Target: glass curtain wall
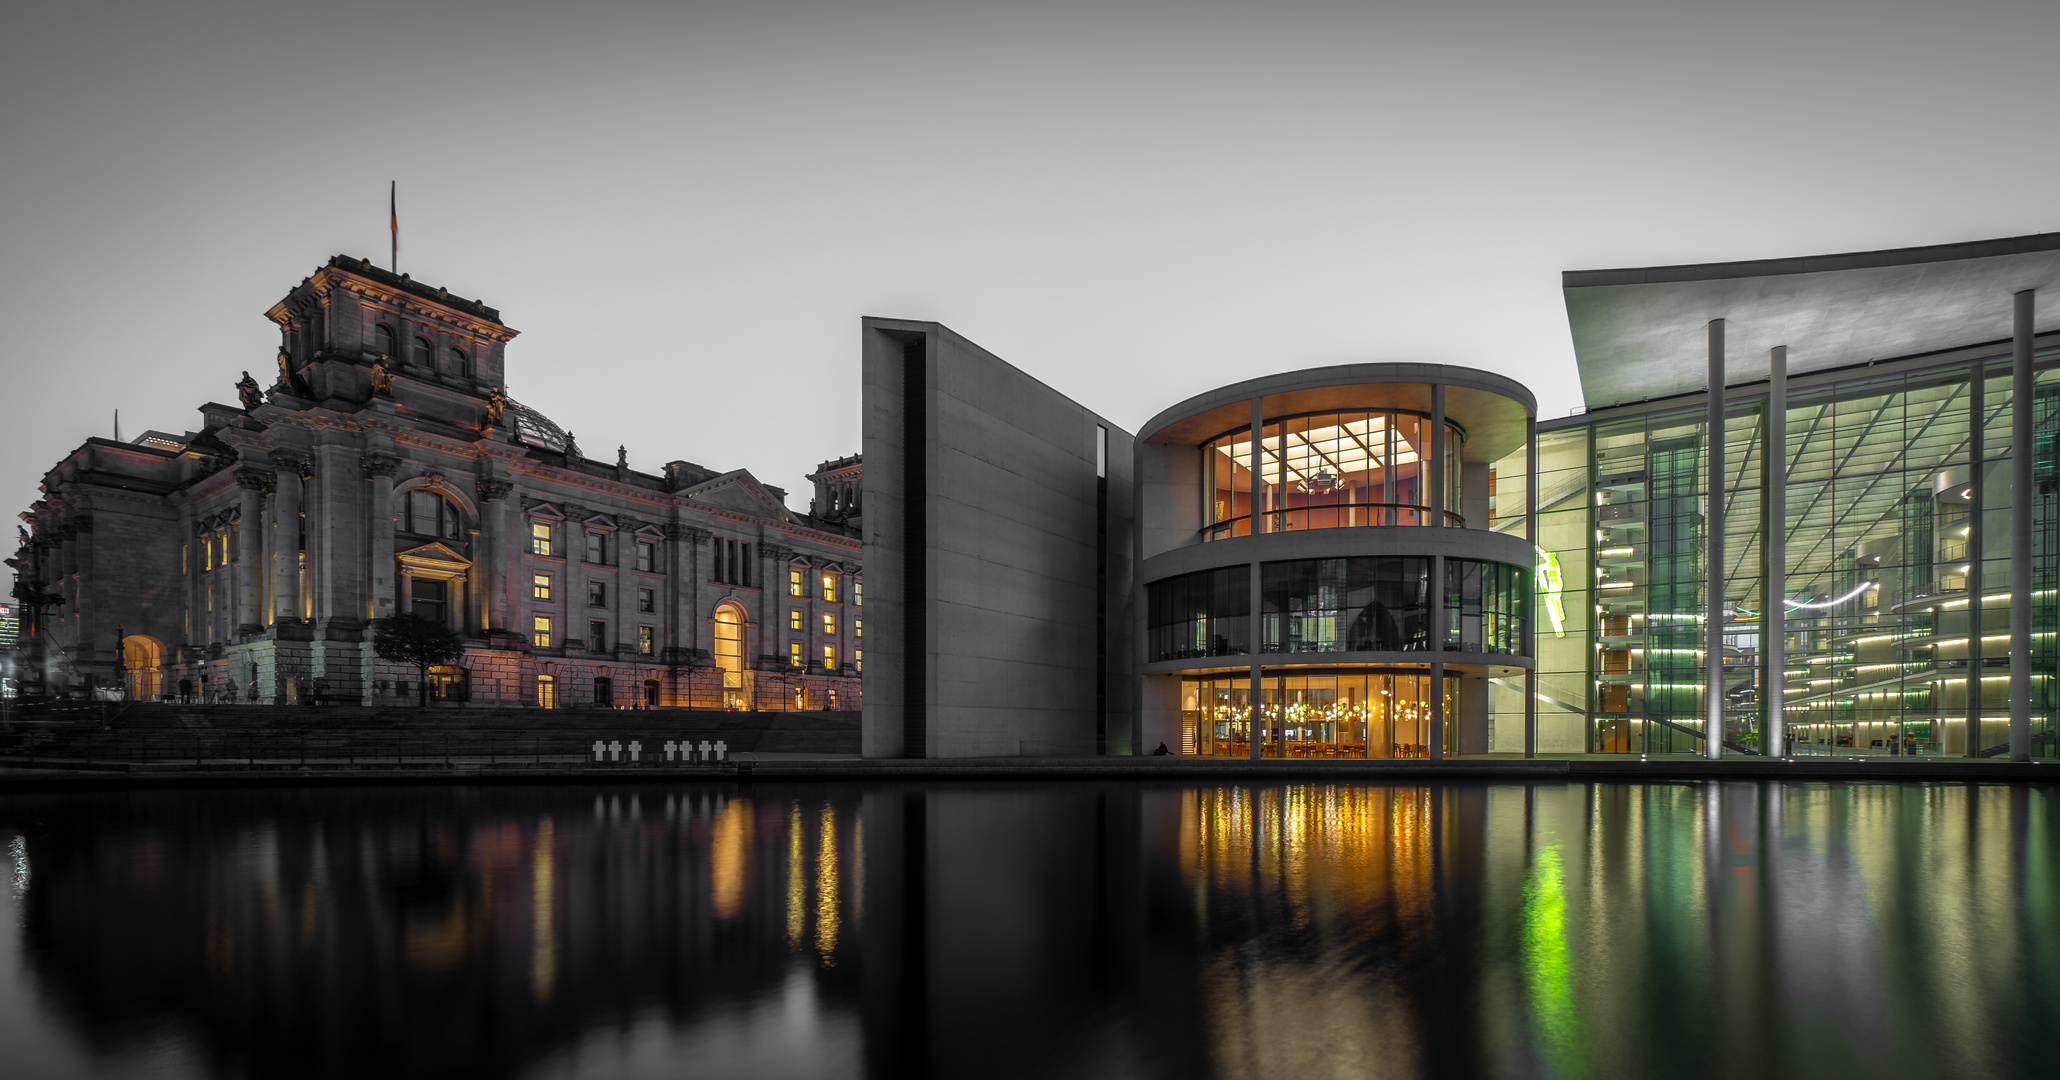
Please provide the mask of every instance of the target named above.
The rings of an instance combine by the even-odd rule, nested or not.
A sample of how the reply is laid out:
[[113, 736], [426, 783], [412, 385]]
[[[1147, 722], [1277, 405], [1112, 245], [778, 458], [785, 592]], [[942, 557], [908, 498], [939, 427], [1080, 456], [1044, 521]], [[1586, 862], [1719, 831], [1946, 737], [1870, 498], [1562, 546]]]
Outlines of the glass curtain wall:
[[1419, 651], [1428, 649], [1431, 559], [1416, 557], [1371, 557], [1284, 561], [1261, 565], [1261, 651], [1268, 653], [1307, 653], [1352, 651]]
[[1591, 637], [1596, 624], [1594, 556], [1597, 549], [1593, 490], [1594, 428], [1582, 426], [1538, 435], [1537, 571], [1533, 582], [1538, 596], [1537, 669], [1537, 748], [1540, 753], [1579, 753], [1589, 751], [1591, 702], [1596, 695], [1591, 669], [1596, 643]]
[[[1395, 411], [1346, 411], [1268, 419], [1262, 433], [1255, 471], [1249, 427], [1228, 432], [1201, 446], [1204, 536], [1207, 540], [1250, 534], [1256, 514], [1263, 531], [1384, 525], [1432, 525], [1432, 498], [1430, 419], [1419, 413]], [[1466, 433], [1457, 424], [1446, 424], [1446, 524], [1462, 526], [1459, 458]]]
[[[1723, 582], [1725, 737], [1732, 751], [1756, 751], [1768, 709], [1784, 708], [1794, 753], [1853, 755], [1959, 755], [1997, 752], [2008, 740], [2010, 528], [2021, 497], [2011, 484], [2012, 392], [2006, 357], [1990, 362], [1982, 388], [1983, 461], [1972, 462], [1970, 366], [1879, 376], [1864, 371], [1836, 382], [1792, 385], [1786, 422], [1786, 591], [1768, 597], [1762, 497], [1769, 471], [1764, 400], [1744, 402], [1725, 418], [1726, 470], [1716, 505], [1726, 521], [1725, 564], [1716, 575], [1705, 564], [1709, 512], [1702, 409], [1598, 421], [1540, 436], [1540, 548], [1559, 563], [1566, 632], [1581, 634], [1577, 648], [1555, 634], [1540, 571], [1540, 750], [1639, 753], [1702, 753], [1704, 630], [1711, 576]], [[2021, 496], [2033, 529], [2033, 754], [2054, 757], [2056, 638], [2060, 620], [2060, 373], [2041, 355], [2034, 399], [2034, 485]], [[1767, 672], [1761, 630], [1768, 604], [1783, 604], [1785, 661], [1780, 672]], [[1589, 719], [1572, 738], [1557, 718], [1578, 709]], [[1977, 491], [1984, 559], [1971, 562]], [[1566, 465], [1586, 451], [1590, 465], [1578, 481]], [[1982, 603], [1978, 623], [1968, 615], [1977, 577]], [[1593, 599], [1577, 599], [1581, 582], [1593, 582]], [[1592, 611], [1592, 627], [1573, 625]]]
[[1249, 567], [1243, 565], [1188, 574], [1154, 583], [1148, 589], [1149, 660], [1153, 661], [1249, 653]]

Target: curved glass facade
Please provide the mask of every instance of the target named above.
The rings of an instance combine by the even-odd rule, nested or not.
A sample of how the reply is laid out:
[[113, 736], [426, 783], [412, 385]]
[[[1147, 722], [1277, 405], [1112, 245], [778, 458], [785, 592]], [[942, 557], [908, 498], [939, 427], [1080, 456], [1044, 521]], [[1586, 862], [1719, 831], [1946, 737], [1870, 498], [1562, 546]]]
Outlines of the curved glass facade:
[[[1417, 759], [1428, 756], [1431, 678], [1426, 674], [1347, 668], [1267, 675], [1262, 681], [1259, 719], [1262, 757]], [[1244, 674], [1183, 678], [1181, 689], [1182, 742], [1179, 753], [1196, 756], [1249, 757], [1252, 720], [1250, 682]], [[1454, 677], [1444, 679], [1445, 715], [1455, 716]], [[1455, 727], [1446, 725], [1447, 741]]]
[[[1260, 652], [1269, 654], [1431, 650], [1432, 558], [1416, 557], [1357, 557], [1271, 562], [1261, 566]], [[1175, 577], [1148, 585], [1148, 657], [1151, 662], [1250, 653], [1249, 568], [1234, 566]], [[1444, 588], [1438, 593], [1446, 607], [1444, 649], [1521, 655], [1531, 601], [1529, 568], [1487, 561], [1446, 559]]]
[[[1231, 430], [1201, 445], [1201, 491], [1204, 540], [1249, 535], [1256, 525], [1260, 532], [1375, 525], [1433, 525], [1433, 496], [1438, 479], [1431, 465], [1431, 421], [1426, 414], [1402, 410], [1348, 410], [1266, 419], [1255, 451], [1250, 427]], [[1466, 525], [1455, 509], [1460, 505], [1459, 452], [1466, 435], [1450, 421], [1446, 425], [1445, 524]]]

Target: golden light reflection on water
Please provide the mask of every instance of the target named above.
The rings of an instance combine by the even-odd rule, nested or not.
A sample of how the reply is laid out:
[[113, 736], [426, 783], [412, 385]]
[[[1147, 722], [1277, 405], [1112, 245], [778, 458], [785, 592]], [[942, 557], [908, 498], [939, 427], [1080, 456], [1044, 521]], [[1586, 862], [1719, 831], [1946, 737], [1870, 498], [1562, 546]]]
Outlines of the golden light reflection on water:
[[826, 800], [820, 812], [817, 845], [817, 871], [814, 885], [816, 892], [816, 927], [815, 946], [823, 965], [833, 965], [839, 929], [839, 869], [835, 809]]
[[553, 992], [557, 976], [557, 950], [555, 904], [556, 896], [555, 873], [555, 831], [552, 817], [545, 816], [538, 822], [532, 856], [531, 882], [532, 896], [532, 951], [530, 961], [530, 983], [533, 999], [540, 1004], [548, 1002]]
[[798, 951], [802, 946], [806, 922], [805, 893], [807, 885], [803, 871], [803, 831], [800, 805], [797, 800], [790, 804], [787, 823], [786, 901], [785, 906], [787, 942], [790, 951]]
[[750, 799], [737, 799], [728, 802], [717, 815], [712, 831], [710, 857], [711, 902], [717, 918], [735, 918], [743, 909], [753, 828]]

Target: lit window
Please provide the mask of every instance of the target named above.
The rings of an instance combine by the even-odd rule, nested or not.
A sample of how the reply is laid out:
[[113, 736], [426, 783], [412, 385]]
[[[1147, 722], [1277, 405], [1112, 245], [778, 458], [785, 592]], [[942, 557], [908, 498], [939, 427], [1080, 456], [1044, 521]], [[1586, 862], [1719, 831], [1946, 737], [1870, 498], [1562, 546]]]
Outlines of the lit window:
[[790, 609], [790, 630], [799, 631], [804, 628], [804, 614], [801, 608]]
[[655, 636], [654, 627], [640, 626], [638, 630], [638, 651], [645, 656], [654, 654]]
[[588, 584], [588, 606], [604, 607], [607, 605], [607, 582], [600, 580], [590, 580]]
[[821, 576], [821, 598], [826, 602], [837, 602], [837, 575], [827, 573]]
[[854, 637], [862, 637], [862, 619], [854, 618], [852, 625]]
[[834, 635], [836, 632], [836, 618], [834, 614], [825, 612], [822, 616], [823, 632], [826, 635]]
[[557, 704], [556, 699], [556, 676], [541, 674], [536, 677], [537, 706], [544, 708], [555, 708]]
[[607, 624], [601, 621], [590, 621], [588, 631], [587, 646], [590, 651], [608, 651], [608, 643]]
[[552, 644], [552, 619], [548, 616], [539, 615], [534, 617], [533, 624], [533, 646], [537, 648], [549, 648]]
[[790, 642], [790, 665], [795, 668], [800, 668], [804, 666], [802, 642]]
[[553, 543], [552, 526], [545, 523], [532, 523], [532, 553], [541, 556], [549, 556], [553, 554]]
[[853, 583], [852, 604], [855, 606], [862, 606], [862, 581], [855, 579]]
[[854, 650], [853, 658], [854, 662], [854, 669], [862, 672], [862, 650]]
[[655, 589], [638, 589], [638, 611], [644, 613], [655, 613]]
[[533, 579], [533, 599], [540, 601], [549, 602], [552, 598], [552, 577], [548, 574], [534, 574]]
[[601, 564], [606, 563], [606, 534], [591, 531], [586, 534], [586, 551], [585, 558], [588, 563]]
[[836, 671], [836, 647], [832, 645], [822, 645], [823, 668], [828, 671]]
[[800, 568], [790, 569], [789, 591], [790, 596], [799, 597], [804, 596], [804, 585], [803, 572]]
[[639, 541], [636, 545], [636, 569], [645, 572], [653, 572], [655, 565], [655, 545]]

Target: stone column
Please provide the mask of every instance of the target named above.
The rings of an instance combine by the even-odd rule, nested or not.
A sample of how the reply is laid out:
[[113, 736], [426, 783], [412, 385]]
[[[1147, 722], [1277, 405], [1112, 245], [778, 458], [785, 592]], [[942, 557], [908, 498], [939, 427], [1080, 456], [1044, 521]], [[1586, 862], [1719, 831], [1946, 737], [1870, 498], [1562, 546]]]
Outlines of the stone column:
[[277, 466], [273, 504], [274, 596], [274, 617], [278, 623], [299, 622], [302, 618], [298, 569], [303, 460], [296, 454], [278, 454], [274, 459]]
[[2012, 761], [2030, 761], [2033, 518], [2034, 490], [2034, 394], [2032, 358], [2036, 291], [2024, 290], [2014, 294], [2012, 440], [2012, 536], [2010, 582], [2010, 716], [2009, 747]]
[[236, 619], [238, 634], [257, 634], [262, 627], [258, 605], [263, 586], [262, 574], [264, 546], [261, 516], [263, 495], [274, 486], [271, 474], [239, 467], [236, 478], [239, 488], [239, 516], [238, 539], [240, 568], [236, 576]]
[[370, 616], [375, 619], [392, 618], [398, 611], [395, 589], [395, 543], [393, 494], [394, 478], [399, 466], [399, 459], [387, 454], [369, 453], [362, 458], [362, 467], [370, 486], [370, 539], [369, 566]]
[[1705, 729], [1706, 757], [1721, 758], [1723, 733], [1724, 513], [1725, 319], [1715, 319], [1708, 323], [1708, 355], [1709, 373], [1706, 436], [1708, 460], [1707, 479], [1705, 484], [1708, 548], [1706, 565], [1708, 584], [1705, 653]]
[[398, 569], [398, 594], [396, 600], [396, 614], [412, 612], [412, 571], [404, 566]]
[[479, 617], [481, 629], [510, 628], [508, 599], [511, 594], [509, 555], [510, 535], [506, 520], [507, 499], [513, 485], [505, 481], [483, 480], [478, 482], [476, 491], [480, 508], [480, 530], [474, 546], [473, 557], [476, 573], [484, 562], [481, 591], [485, 596]]

